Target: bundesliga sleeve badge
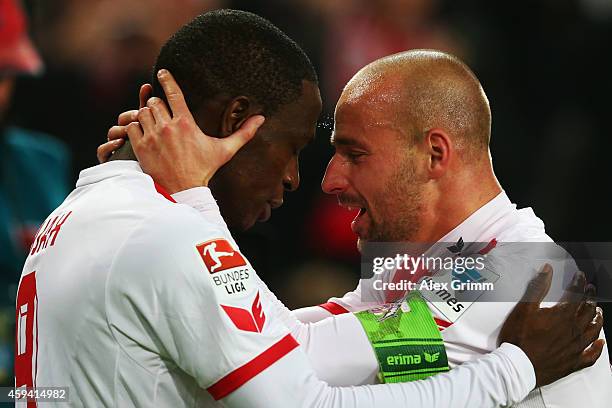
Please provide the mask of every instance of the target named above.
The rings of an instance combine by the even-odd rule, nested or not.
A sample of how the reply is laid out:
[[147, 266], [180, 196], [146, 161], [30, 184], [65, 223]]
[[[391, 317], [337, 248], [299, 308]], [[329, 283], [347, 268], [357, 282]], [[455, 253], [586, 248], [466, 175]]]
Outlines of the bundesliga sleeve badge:
[[234, 250], [229, 242], [224, 239], [215, 239], [197, 245], [196, 247], [204, 263], [211, 274], [217, 273], [229, 269], [248, 265], [241, 254], [236, 250]]
[[196, 245], [197, 250], [206, 268], [216, 295], [220, 303], [242, 305], [242, 301], [237, 302], [245, 298], [252, 298], [256, 291], [256, 286], [253, 277], [254, 271], [239, 251], [233, 247], [229, 241], [223, 238], [216, 238]]

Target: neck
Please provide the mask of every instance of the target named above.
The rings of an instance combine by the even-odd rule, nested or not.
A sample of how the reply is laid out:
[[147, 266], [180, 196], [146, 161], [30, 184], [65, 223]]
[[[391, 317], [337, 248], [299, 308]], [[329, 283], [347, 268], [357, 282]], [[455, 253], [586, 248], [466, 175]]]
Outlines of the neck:
[[422, 216], [421, 228], [417, 242], [436, 242], [464, 221], [471, 215], [502, 192], [502, 188], [495, 176], [491, 165], [480, 167], [465, 171], [461, 177], [456, 177], [451, 180], [439, 181], [434, 190], [427, 196], [428, 204]]
[[109, 159], [109, 161], [120, 160], [129, 160], [138, 161], [134, 153], [129, 140], [126, 140], [125, 144], [116, 151]]

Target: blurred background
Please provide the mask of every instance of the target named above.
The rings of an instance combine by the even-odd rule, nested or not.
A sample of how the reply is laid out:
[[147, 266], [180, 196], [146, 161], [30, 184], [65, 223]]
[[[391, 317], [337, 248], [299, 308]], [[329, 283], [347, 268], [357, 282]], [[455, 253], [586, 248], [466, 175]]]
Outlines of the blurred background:
[[[456, 54], [473, 68], [490, 98], [493, 114], [492, 152], [497, 175], [511, 199], [521, 207], [530, 206], [545, 221], [548, 233], [558, 241], [611, 241], [610, 159], [606, 156], [612, 146], [610, 130], [612, 79], [612, 0], [520, 0], [512, 2], [429, 0], [27, 0], [22, 3], [29, 22], [19, 24], [13, 0], [0, 0], [0, 68], [5, 44], [19, 42], [19, 54], [11, 57], [22, 62], [0, 69], [0, 301], [0, 384], [12, 384], [12, 352], [15, 291], [26, 251], [39, 224], [73, 187], [80, 170], [97, 164], [95, 152], [120, 112], [137, 107], [139, 86], [149, 78], [151, 67], [161, 45], [176, 29], [196, 15], [215, 8], [234, 8], [252, 11], [269, 19], [303, 47], [320, 73], [325, 110], [315, 143], [305, 150], [301, 159], [302, 184], [298, 191], [289, 195], [270, 221], [237, 238], [262, 278], [290, 308], [320, 303], [354, 288], [359, 275], [359, 259], [349, 225], [353, 215], [337, 207], [334, 198], [322, 195], [319, 184], [332, 151], [329, 146], [333, 108], [343, 85], [360, 67], [382, 56], [413, 48], [436, 48]], [[607, 310], [608, 335], [612, 329], [612, 310]]]

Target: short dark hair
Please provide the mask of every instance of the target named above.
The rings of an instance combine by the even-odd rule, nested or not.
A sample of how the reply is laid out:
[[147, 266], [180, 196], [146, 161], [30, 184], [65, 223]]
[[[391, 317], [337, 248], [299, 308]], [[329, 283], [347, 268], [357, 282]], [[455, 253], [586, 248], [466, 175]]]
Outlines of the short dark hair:
[[164, 96], [156, 77], [158, 69], [166, 68], [171, 72], [181, 87], [189, 107], [194, 112], [208, 99], [224, 93], [232, 97], [244, 95], [252, 99], [264, 109], [264, 115], [271, 115], [278, 107], [298, 99], [302, 92], [302, 81], [306, 80], [317, 83], [317, 77], [314, 67], [304, 51], [292, 40], [269, 21], [255, 14], [243, 11], [224, 9], [204, 13], [182, 27], [162, 47], [153, 70], [153, 79], [154, 95]]

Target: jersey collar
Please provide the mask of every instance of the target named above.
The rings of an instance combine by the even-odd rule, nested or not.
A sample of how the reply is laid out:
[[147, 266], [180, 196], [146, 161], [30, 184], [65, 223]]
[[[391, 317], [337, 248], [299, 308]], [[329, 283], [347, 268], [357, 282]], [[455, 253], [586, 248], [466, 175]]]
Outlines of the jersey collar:
[[457, 242], [461, 237], [464, 242], [488, 242], [498, 236], [508, 224], [516, 220], [517, 212], [516, 205], [512, 203], [504, 191], [503, 191], [495, 197], [473, 213], [469, 217], [439, 240], [438, 242]]
[[77, 188], [96, 183], [106, 179], [123, 175], [138, 175], [147, 176], [142, 170], [138, 162], [130, 160], [115, 160], [117, 161], [112, 161], [85, 169], [80, 172], [76, 185]]
[[175, 199], [160, 185], [153, 181], [151, 177], [145, 174], [137, 161], [129, 160], [115, 160], [82, 170], [79, 175], [79, 178], [76, 184], [77, 188], [100, 182], [106, 179], [120, 176], [145, 177], [152, 181], [156, 191], [172, 203], [176, 203]]

